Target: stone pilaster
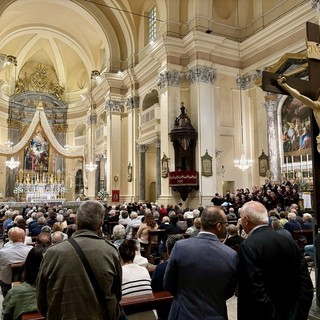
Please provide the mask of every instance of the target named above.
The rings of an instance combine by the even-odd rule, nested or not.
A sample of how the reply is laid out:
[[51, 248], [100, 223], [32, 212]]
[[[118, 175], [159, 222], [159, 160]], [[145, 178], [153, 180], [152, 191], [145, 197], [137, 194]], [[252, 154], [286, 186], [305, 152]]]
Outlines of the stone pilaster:
[[279, 155], [280, 153], [278, 141], [277, 113], [278, 103], [279, 102], [278, 95], [274, 94], [267, 94], [265, 97], [265, 101], [264, 106], [266, 110], [267, 114], [267, 122], [268, 124], [267, 129], [268, 143], [269, 165], [269, 169], [271, 173], [271, 179], [277, 181], [281, 181], [280, 163], [280, 159]]

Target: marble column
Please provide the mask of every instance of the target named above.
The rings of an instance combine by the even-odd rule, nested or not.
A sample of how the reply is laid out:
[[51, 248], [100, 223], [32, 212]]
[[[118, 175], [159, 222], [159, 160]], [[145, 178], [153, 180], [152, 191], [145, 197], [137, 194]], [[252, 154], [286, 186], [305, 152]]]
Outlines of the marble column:
[[269, 169], [271, 174], [271, 180], [277, 181], [281, 181], [280, 158], [280, 153], [278, 139], [277, 115], [278, 102], [279, 102], [277, 94], [267, 94], [265, 97], [265, 101], [264, 106], [267, 113], [267, 118], [268, 128], [267, 132], [268, 140]]
[[104, 182], [103, 187], [106, 191], [107, 189], [107, 177], [108, 179], [107, 171], [108, 167], [107, 166], [107, 156], [105, 152], [103, 155], [104, 174]]
[[99, 192], [100, 188], [100, 183], [101, 171], [100, 164], [101, 160], [100, 156], [97, 155], [95, 158], [95, 163], [97, 166], [97, 168], [95, 178], [95, 190], [94, 194], [96, 195]]
[[140, 196], [139, 197], [141, 201], [145, 201], [146, 194], [145, 193], [145, 154], [147, 150], [148, 146], [146, 145], [137, 145], [140, 155], [140, 177], [139, 188], [139, 192]]
[[156, 148], [156, 199], [158, 200], [161, 194], [161, 157], [160, 152], [161, 146], [161, 140], [159, 139], [155, 139], [154, 141]]

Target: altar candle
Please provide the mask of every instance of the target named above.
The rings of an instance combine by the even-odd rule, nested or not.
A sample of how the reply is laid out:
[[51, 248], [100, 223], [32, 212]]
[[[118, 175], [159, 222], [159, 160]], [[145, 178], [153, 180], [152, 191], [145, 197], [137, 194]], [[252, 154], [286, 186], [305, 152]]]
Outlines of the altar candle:
[[302, 173], [302, 155], [300, 155], [300, 169]]
[[286, 168], [287, 178], [288, 176], [288, 157], [286, 157]]

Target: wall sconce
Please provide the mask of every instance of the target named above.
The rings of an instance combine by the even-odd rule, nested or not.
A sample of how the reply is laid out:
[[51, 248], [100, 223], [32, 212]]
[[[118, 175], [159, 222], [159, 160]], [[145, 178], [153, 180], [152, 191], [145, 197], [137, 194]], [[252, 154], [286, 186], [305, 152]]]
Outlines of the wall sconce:
[[164, 152], [163, 157], [161, 160], [162, 164], [162, 176], [163, 178], [167, 178], [168, 177], [169, 169], [169, 161], [171, 159], [167, 157], [165, 153]]
[[223, 164], [221, 167], [221, 172], [220, 170], [222, 177], [224, 177], [225, 172], [225, 168]]
[[132, 166], [130, 161], [127, 168], [128, 172], [128, 182], [132, 182]]

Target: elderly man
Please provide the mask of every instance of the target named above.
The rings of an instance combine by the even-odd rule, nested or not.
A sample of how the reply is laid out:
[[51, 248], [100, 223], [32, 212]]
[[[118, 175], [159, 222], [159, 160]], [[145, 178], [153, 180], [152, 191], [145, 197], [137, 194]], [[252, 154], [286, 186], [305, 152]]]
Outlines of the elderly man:
[[12, 276], [12, 270], [9, 264], [16, 263], [21, 263], [25, 262], [27, 256], [32, 247], [24, 244], [25, 238], [25, 232], [22, 228], [14, 227], [9, 229], [8, 235], [10, 242], [13, 242], [6, 245], [0, 249], [0, 284], [3, 296], [5, 297], [7, 293], [11, 288]]
[[[77, 232], [73, 233], [72, 238], [78, 244], [87, 260], [92, 272], [92, 277], [89, 276], [78, 253], [69, 240], [57, 244], [49, 248], [46, 252], [42, 261], [37, 281], [37, 299], [39, 312], [46, 316], [46, 320], [67, 319], [124, 319], [124, 314], [119, 302], [121, 299], [121, 286], [122, 272], [117, 250], [112, 244], [99, 237], [98, 235], [103, 223], [105, 208], [97, 201], [86, 201], [80, 205], [76, 217]], [[97, 285], [92, 285], [95, 278]]]
[[304, 320], [308, 318], [308, 313], [311, 306], [313, 295], [313, 285], [304, 259], [298, 247], [292, 238], [286, 237], [272, 230], [268, 225], [268, 213], [265, 207], [260, 203], [255, 201], [251, 201], [244, 204], [241, 210], [241, 223], [245, 231], [248, 235], [247, 239], [240, 245], [239, 258], [238, 308], [238, 320], [250, 320], [295, 319]]
[[201, 217], [201, 230], [198, 236], [176, 242], [169, 258], [164, 278], [164, 288], [173, 294], [174, 298], [169, 315], [169, 320], [174, 320], [223, 319], [227, 319], [227, 313], [226, 300], [230, 298], [234, 293], [236, 287], [237, 277], [237, 253], [232, 249], [223, 244], [218, 238], [226, 236], [226, 226], [227, 222], [226, 217], [223, 211], [220, 207], [212, 206], [203, 210]]

